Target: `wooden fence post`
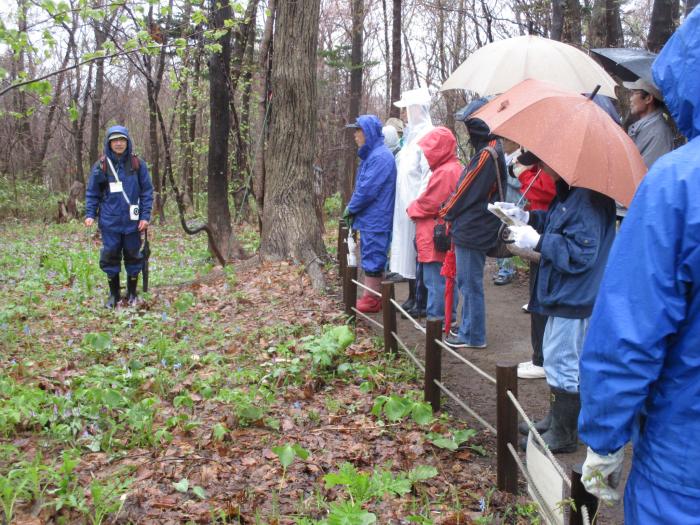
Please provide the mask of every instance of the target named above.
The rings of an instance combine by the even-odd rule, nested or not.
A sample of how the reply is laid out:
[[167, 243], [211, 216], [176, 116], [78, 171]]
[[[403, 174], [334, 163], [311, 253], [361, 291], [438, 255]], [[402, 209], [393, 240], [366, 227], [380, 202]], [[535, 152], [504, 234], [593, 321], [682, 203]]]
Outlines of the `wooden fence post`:
[[381, 284], [382, 299], [382, 304], [384, 335], [384, 347], [385, 351], [395, 355], [398, 350], [397, 342], [392, 333], [396, 333], [397, 329], [396, 309], [391, 301], [394, 297], [394, 282], [386, 281]]
[[497, 485], [498, 489], [515, 494], [517, 493], [518, 477], [518, 467], [507, 446], [509, 442], [517, 451], [518, 445], [518, 414], [515, 407], [507, 395], [507, 391], [511, 391], [517, 399], [517, 365], [511, 365], [497, 364]]
[[357, 286], [352, 280], [357, 280], [358, 272], [357, 266], [346, 266], [345, 268], [343, 284], [343, 298], [345, 306], [345, 314], [354, 318], [355, 313], [351, 308], [355, 306], [357, 298]]
[[435, 342], [442, 339], [442, 319], [427, 319], [426, 326], [425, 359], [424, 390], [424, 401], [431, 403], [434, 414], [440, 410], [440, 398], [441, 392], [439, 387], [435, 384], [434, 380], [441, 381], [441, 347]]
[[597, 511], [599, 500], [593, 495], [587, 492], [581, 481], [582, 471], [582, 465], [576, 465], [572, 467], [570, 477], [572, 483], [570, 497], [574, 504], [574, 508], [570, 508], [568, 525], [584, 525], [583, 516], [580, 510], [583, 504], [587, 508], [590, 520], [592, 520]]

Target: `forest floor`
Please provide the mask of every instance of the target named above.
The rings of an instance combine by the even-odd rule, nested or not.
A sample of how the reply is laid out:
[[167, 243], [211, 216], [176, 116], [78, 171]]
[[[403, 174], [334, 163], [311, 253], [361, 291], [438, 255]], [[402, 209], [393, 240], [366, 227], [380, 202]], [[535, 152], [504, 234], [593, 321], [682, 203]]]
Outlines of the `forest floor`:
[[[360, 323], [355, 331], [346, 326], [337, 292], [334, 265], [327, 266], [328, 292], [314, 292], [302, 268], [286, 263], [242, 263], [221, 269], [212, 267], [204, 236], [187, 237], [174, 227], [151, 228], [151, 289], [137, 308], [103, 309], [107, 281], [98, 267], [99, 241], [80, 224], [56, 225], [5, 221], [0, 225], [0, 348], [0, 501], [6, 522], [28, 525], [51, 523], [217, 523], [314, 525], [520, 523], [537, 523], [536, 509], [526, 496], [514, 497], [495, 490], [494, 441], [478, 427], [471, 428], [449, 409], [434, 415], [422, 400], [421, 378], [408, 360], [386, 355], [376, 334]], [[250, 250], [258, 241], [253, 231], [238, 232]], [[475, 406], [492, 420], [492, 406]], [[329, 234], [328, 245], [331, 252], [336, 243]], [[499, 348], [494, 338], [489, 353]]]

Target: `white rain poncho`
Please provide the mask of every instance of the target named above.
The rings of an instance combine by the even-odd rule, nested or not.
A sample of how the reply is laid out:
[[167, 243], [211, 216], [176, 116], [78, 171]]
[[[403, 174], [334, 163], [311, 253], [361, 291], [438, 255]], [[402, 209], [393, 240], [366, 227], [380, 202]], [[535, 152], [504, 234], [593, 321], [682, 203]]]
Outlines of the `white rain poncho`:
[[426, 88], [405, 92], [400, 100], [394, 104], [399, 107], [406, 107], [408, 120], [408, 125], [404, 135], [405, 144], [396, 157], [397, 167], [396, 193], [394, 210], [390, 264], [390, 270], [410, 279], [414, 279], [416, 270], [416, 252], [414, 244], [415, 226], [406, 213], [407, 206], [426, 188], [431, 173], [427, 160], [418, 144], [419, 140], [433, 128], [429, 112], [430, 97]]

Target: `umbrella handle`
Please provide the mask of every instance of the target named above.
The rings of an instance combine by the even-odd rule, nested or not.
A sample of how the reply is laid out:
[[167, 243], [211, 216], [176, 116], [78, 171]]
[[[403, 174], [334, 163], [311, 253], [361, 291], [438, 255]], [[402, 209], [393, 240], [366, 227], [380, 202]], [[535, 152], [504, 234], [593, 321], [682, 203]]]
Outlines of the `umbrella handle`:
[[597, 85], [593, 91], [589, 96], [589, 100], [593, 100], [596, 95], [597, 94], [601, 87], [601, 85]]

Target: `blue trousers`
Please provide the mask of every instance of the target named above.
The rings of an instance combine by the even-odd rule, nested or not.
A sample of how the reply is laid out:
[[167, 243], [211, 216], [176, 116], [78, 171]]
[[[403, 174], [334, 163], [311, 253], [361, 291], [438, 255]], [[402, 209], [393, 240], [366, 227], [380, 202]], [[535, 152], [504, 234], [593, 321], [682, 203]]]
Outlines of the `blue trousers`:
[[634, 468], [634, 462], [626, 485], [624, 499], [624, 507], [625, 525], [700, 525], [700, 499], [695, 497], [670, 491], [651, 482]]
[[381, 276], [386, 266], [391, 236], [391, 232], [380, 232], [360, 231], [360, 244], [361, 266], [366, 275]]
[[483, 275], [486, 256], [485, 252], [455, 245], [457, 282], [458, 288], [463, 300], [461, 324], [459, 330], [459, 339], [471, 345], [478, 346], [486, 344], [485, 312], [485, 305], [483, 285]]
[[143, 267], [144, 258], [141, 252], [141, 243], [140, 234], [138, 231], [126, 234], [101, 230], [103, 245], [101, 252], [99, 264], [101, 269], [106, 273], [109, 278], [115, 277], [120, 273], [122, 256], [124, 261], [124, 265], [128, 276], [135, 276], [139, 274]]
[[550, 386], [574, 393], [579, 391], [579, 363], [585, 337], [589, 323], [589, 318], [581, 319], [573, 319], [558, 317], [549, 317], [545, 328], [542, 347], [544, 360], [544, 365], [547, 382]]
[[[428, 318], [444, 319], [445, 315], [445, 277], [441, 276], [442, 263], [438, 262], [432, 262], [428, 263], [421, 263], [423, 267], [423, 278], [427, 291], [427, 303], [426, 312]], [[458, 301], [457, 286], [453, 290], [452, 315], [451, 320], [456, 324], [456, 312]]]

